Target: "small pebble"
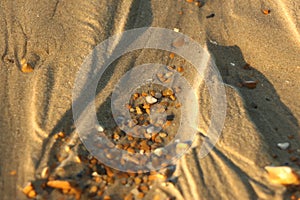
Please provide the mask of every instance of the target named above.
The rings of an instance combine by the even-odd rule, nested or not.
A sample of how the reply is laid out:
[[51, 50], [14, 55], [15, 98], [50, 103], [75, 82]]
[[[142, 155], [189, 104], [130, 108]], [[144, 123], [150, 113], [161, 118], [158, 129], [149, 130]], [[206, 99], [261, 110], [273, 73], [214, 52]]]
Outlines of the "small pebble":
[[291, 143], [285, 142], [283, 143], [278, 143], [277, 145], [281, 150], [285, 150], [289, 148], [290, 144]]
[[179, 32], [179, 29], [177, 28], [172, 29], [176, 32]]
[[148, 127], [146, 131], [148, 131], [146, 132], [150, 134], [153, 133], [155, 131], [155, 127], [153, 126], [149, 126], [151, 127]]
[[158, 92], [156, 93], [155, 94], [155, 98], [160, 99], [162, 96], [163, 95], [159, 92]]
[[97, 131], [102, 132], [104, 131], [104, 128], [100, 125], [97, 126]]
[[41, 178], [44, 179], [48, 178], [49, 176], [49, 167], [45, 167], [45, 169], [44, 167], [41, 173]]
[[146, 99], [147, 103], [152, 104], [156, 103], [157, 101], [157, 99], [151, 96], [147, 96]]
[[167, 137], [168, 135], [168, 134], [164, 132], [160, 132], [162, 133], [159, 133], [159, 136], [163, 138]]
[[155, 155], [157, 155], [159, 157], [163, 155], [165, 153], [167, 153], [165, 149], [163, 148], [158, 148], [153, 151]]

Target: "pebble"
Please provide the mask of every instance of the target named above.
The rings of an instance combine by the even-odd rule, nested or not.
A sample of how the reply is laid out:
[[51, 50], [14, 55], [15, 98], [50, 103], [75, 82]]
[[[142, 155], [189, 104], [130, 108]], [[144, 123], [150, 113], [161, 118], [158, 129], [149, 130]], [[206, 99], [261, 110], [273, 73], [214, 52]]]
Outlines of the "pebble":
[[152, 104], [156, 103], [157, 101], [157, 99], [151, 96], [147, 96], [146, 99], [147, 103]]
[[160, 137], [164, 138], [168, 136], [168, 134], [164, 132], [160, 132], [159, 135]]
[[102, 132], [104, 131], [104, 128], [100, 125], [97, 126], [97, 131]]
[[143, 114], [142, 110], [138, 107], [136, 107], [136, 110], [137, 114], [141, 115], [142, 114]]
[[178, 37], [180, 38], [176, 38], [172, 43], [172, 46], [176, 48], [178, 48], [182, 47], [185, 43], [184, 37]]
[[44, 179], [48, 178], [49, 176], [49, 167], [45, 167], [45, 169], [44, 167], [41, 173], [41, 178]]
[[240, 84], [242, 84], [242, 86], [247, 87], [249, 89], [255, 89], [258, 83], [258, 81], [244, 81]]
[[166, 154], [166, 150], [163, 148], [157, 148], [152, 152], [155, 152], [153, 153], [159, 157], [163, 155], [165, 152]]
[[270, 182], [275, 183], [273, 184], [290, 185], [296, 185], [300, 184], [300, 175], [296, 173], [293, 169], [287, 166], [280, 166], [276, 167], [272, 166], [266, 166], [265, 169], [268, 173]]
[[24, 73], [29, 73], [33, 71], [34, 70], [32, 66], [28, 63], [27, 63], [26, 59], [22, 59], [20, 63], [21, 65], [21, 71]]
[[283, 143], [278, 143], [277, 145], [281, 150], [285, 150], [289, 148], [290, 144], [291, 143], [285, 142]]
[[163, 96], [170, 96], [174, 94], [173, 90], [168, 88], [169, 89], [165, 89], [162, 93]]
[[150, 134], [153, 133], [155, 131], [155, 127], [153, 126], [149, 126], [151, 127], [148, 127], [146, 131], [148, 131], [146, 132]]

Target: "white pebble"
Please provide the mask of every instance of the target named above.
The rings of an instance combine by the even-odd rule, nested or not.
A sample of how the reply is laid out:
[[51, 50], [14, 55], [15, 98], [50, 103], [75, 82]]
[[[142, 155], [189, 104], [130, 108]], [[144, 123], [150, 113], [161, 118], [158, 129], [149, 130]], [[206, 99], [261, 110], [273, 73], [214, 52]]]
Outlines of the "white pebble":
[[99, 132], [103, 132], [104, 130], [104, 129], [100, 124], [99, 126], [98, 124], [97, 129]]
[[146, 131], [148, 131], [146, 132], [150, 134], [153, 133], [155, 131], [155, 127], [153, 126], [149, 126], [151, 127], [148, 127]]
[[285, 142], [283, 143], [278, 143], [277, 145], [280, 149], [285, 150], [289, 148], [290, 144], [291, 143]]
[[179, 29], [177, 28], [172, 29], [176, 32], [179, 32]]
[[163, 155], [165, 153], [167, 153], [165, 149], [163, 148], [157, 148], [154, 150], [154, 154], [158, 156], [159, 157]]
[[152, 104], [156, 103], [157, 101], [157, 99], [151, 96], [147, 96], [146, 99], [147, 103]]

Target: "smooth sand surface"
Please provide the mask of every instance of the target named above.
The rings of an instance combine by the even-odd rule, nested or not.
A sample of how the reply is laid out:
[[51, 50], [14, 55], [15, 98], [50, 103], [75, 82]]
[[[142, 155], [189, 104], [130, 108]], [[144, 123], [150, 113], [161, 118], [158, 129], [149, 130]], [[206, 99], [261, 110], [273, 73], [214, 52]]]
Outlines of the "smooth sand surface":
[[[290, 194], [285, 187], [270, 184], [263, 168], [267, 165], [281, 165], [288, 164], [299, 169], [299, 163], [290, 161], [291, 156], [299, 158], [299, 152], [295, 151], [291, 153], [279, 149], [276, 143], [289, 141], [292, 149], [299, 149], [300, 93], [299, 89], [300, 65], [300, 1], [279, 0], [275, 1], [254, 0], [250, 1], [237, 0], [233, 1], [209, 0], [200, 8], [192, 3], [180, 0], [135, 1], [131, 0], [85, 1], [0, 1], [0, 53], [1, 57], [0, 68], [0, 97], [1, 101], [0, 130], [0, 193], [1, 199], [27, 199], [20, 190], [27, 182], [37, 180], [42, 169], [51, 162], [56, 151], [54, 135], [63, 129], [73, 140], [74, 144], [80, 144], [72, 123], [72, 90], [76, 74], [85, 56], [98, 44], [110, 36], [133, 28], [149, 26], [168, 28], [172, 30], [176, 28], [207, 48], [212, 55], [226, 85], [227, 103], [227, 113], [224, 127], [221, 137], [213, 151], [206, 158], [200, 159], [198, 153], [202, 139], [200, 135], [196, 142], [198, 145], [179, 161], [175, 175], [179, 177], [177, 184], [155, 185], [144, 199], [151, 199], [154, 193], [160, 193], [162, 197], [173, 196], [177, 199], [286, 199]], [[171, 61], [168, 57], [168, 53], [143, 50], [124, 56], [109, 70], [104, 81], [100, 83], [96, 100], [98, 108], [105, 109], [107, 99], [115, 83], [127, 69], [135, 65], [150, 62], [176, 64], [177, 60]], [[209, 125], [209, 94], [202, 85], [199, 89], [202, 126], [203, 135]], [[238, 86], [246, 76], [259, 81], [255, 90]], [[34, 64], [34, 71], [30, 73], [21, 73], [20, 62], [23, 57]], [[111, 188], [107, 192], [118, 198], [119, 190]], [[252, 70], [244, 70], [243, 66], [247, 63], [251, 64]], [[50, 198], [55, 200], [58, 193], [52, 192]], [[267, 16], [260, 9], [271, 9]], [[10, 175], [11, 170], [16, 170], [16, 175]], [[214, 12], [215, 17], [205, 18]], [[294, 134], [294, 139], [287, 138]]]

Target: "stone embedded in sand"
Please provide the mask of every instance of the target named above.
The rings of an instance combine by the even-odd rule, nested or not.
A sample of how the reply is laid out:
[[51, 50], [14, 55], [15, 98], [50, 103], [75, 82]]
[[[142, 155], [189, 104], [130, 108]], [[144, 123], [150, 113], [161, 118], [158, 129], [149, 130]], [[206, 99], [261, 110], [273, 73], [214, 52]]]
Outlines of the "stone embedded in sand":
[[241, 85], [248, 88], [249, 89], [255, 89], [257, 84], [258, 84], [258, 81], [254, 81], [250, 80], [252, 81], [244, 81], [240, 84], [243, 84]]
[[180, 37], [176, 38], [172, 43], [172, 46], [176, 48], [178, 48], [182, 47], [185, 43], [184, 37]]
[[270, 14], [271, 10], [269, 9], [263, 9], [261, 10], [264, 15], [266, 15]]
[[146, 102], [150, 104], [153, 104], [157, 102], [157, 99], [151, 96], [146, 96]]
[[281, 150], [285, 150], [289, 148], [290, 144], [291, 143], [285, 142], [283, 143], [278, 143], [277, 145]]
[[288, 185], [300, 185], [300, 175], [295, 172], [291, 167], [285, 166], [273, 167], [275, 166], [266, 166], [265, 168], [268, 173], [268, 177], [270, 181], [271, 182], [275, 184]]

